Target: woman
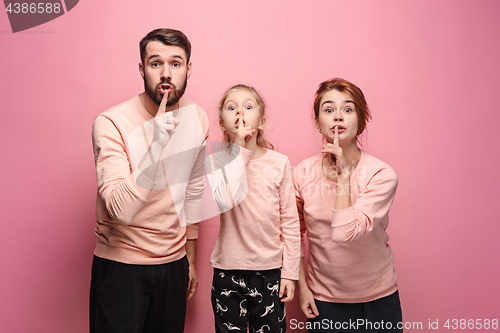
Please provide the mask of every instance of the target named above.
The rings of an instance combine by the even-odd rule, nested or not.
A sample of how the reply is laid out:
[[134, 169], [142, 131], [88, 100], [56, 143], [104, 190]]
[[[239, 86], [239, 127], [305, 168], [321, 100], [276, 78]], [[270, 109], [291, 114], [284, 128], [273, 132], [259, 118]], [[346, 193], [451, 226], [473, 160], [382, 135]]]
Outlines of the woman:
[[302, 256], [298, 288], [299, 306], [308, 319], [309, 332], [331, 332], [338, 331], [353, 332], [382, 331], [401, 332], [402, 315], [392, 251], [388, 243], [389, 237], [386, 231], [388, 224], [388, 213], [396, 192], [397, 175], [389, 165], [366, 153], [358, 147], [357, 142], [371, 116], [362, 91], [355, 85], [344, 79], [335, 78], [319, 84], [314, 104], [314, 118], [316, 126], [326, 142], [320, 153], [301, 162], [293, 171], [302, 238], [306, 232], [309, 244], [308, 269], [306, 275]]

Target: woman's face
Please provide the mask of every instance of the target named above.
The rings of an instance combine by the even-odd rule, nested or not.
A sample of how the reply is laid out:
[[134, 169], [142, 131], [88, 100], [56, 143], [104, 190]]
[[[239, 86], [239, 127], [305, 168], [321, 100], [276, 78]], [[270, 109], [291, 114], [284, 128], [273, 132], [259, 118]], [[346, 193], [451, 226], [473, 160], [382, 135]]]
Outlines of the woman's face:
[[318, 116], [316, 120], [316, 126], [319, 127], [324, 136], [329, 143], [332, 143], [335, 135], [335, 127], [338, 127], [339, 138], [340, 144], [347, 144], [354, 141], [355, 143], [358, 130], [358, 119], [356, 109], [353, 98], [349, 93], [336, 90], [331, 90], [325, 93], [324, 93], [321, 99]]

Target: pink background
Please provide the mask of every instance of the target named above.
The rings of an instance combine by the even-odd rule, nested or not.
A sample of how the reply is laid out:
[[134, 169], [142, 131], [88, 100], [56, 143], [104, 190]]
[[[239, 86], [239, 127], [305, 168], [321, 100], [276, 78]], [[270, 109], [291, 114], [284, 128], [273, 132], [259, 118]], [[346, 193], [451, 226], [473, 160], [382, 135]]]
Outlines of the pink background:
[[[499, 196], [499, 109], [500, 65], [500, 2], [496, 0], [464, 1], [453, 0], [265, 1], [154, 1], [82, 0], [72, 11], [55, 20], [24, 32], [12, 34], [5, 11], [0, 14], [0, 98], [2, 111], [0, 123], [1, 161], [0, 306], [0, 332], [87, 332], [90, 269], [95, 238], [93, 234], [96, 184], [91, 143], [91, 124], [96, 115], [142, 91], [143, 84], [138, 71], [138, 41], [149, 31], [160, 26], [183, 30], [193, 43], [193, 72], [185, 95], [205, 108], [212, 122], [211, 141], [220, 140], [215, 107], [226, 88], [241, 81], [255, 86], [268, 101], [268, 134], [294, 165], [319, 151], [320, 141], [310, 117], [314, 91], [321, 81], [336, 76], [347, 78], [362, 87], [373, 113], [364, 147], [369, 152], [392, 165], [398, 173], [400, 182], [388, 230], [395, 257], [405, 321], [422, 321], [425, 332], [429, 322], [438, 319], [441, 328], [446, 319], [500, 319], [498, 278], [500, 271], [498, 262], [500, 225], [495, 213]], [[212, 272], [208, 260], [219, 227], [216, 217], [201, 224], [197, 260], [198, 275], [201, 281], [196, 297], [189, 302], [187, 333], [211, 332], [213, 321], [209, 297]], [[304, 321], [295, 300], [288, 304], [288, 318]]]

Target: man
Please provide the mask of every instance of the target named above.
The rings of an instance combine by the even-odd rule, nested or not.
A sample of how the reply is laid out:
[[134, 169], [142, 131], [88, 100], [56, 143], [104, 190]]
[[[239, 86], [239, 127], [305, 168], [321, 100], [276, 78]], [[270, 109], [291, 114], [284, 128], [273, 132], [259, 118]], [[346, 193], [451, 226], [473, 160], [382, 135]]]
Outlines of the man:
[[194, 295], [198, 284], [195, 269], [195, 253], [198, 228], [196, 223], [200, 221], [203, 189], [204, 151], [208, 134], [208, 117], [198, 105], [182, 97], [191, 71], [191, 44], [181, 31], [169, 29], [157, 29], [147, 34], [140, 42], [141, 61], [138, 68], [144, 81], [145, 92], [96, 116], [93, 126], [93, 141], [98, 187], [96, 214], [97, 218], [97, 243], [93, 259], [90, 299], [90, 332], [183, 332], [187, 299]]

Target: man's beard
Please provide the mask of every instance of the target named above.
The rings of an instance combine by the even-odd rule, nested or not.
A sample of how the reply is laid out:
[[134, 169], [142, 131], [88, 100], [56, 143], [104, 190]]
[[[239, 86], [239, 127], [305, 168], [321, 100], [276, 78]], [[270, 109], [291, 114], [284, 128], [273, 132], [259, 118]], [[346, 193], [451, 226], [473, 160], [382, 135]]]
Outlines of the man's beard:
[[166, 107], [170, 107], [176, 104], [184, 94], [187, 84], [187, 74], [183, 84], [179, 89], [170, 81], [163, 80], [153, 88], [148, 82], [146, 76], [144, 76], [144, 87], [146, 92], [149, 97], [155, 104], [159, 106], [164, 96], [160, 93], [159, 89], [162, 84], [167, 84], [171, 86], [171, 90], [168, 96]]

